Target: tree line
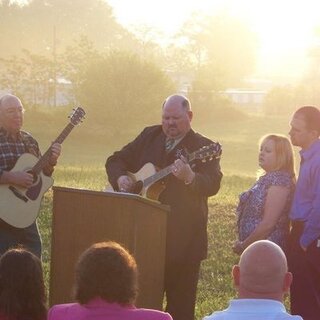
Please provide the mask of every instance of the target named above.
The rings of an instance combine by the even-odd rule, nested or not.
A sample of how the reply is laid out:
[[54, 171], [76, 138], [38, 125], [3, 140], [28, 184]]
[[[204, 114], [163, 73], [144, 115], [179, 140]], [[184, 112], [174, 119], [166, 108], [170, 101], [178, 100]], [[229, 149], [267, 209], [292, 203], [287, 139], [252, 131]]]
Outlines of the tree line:
[[[246, 23], [223, 12], [217, 12], [214, 16], [193, 15], [186, 21], [180, 32], [173, 37], [168, 45], [164, 47], [160, 45], [158, 35], [153, 33], [153, 29], [141, 27], [134, 30], [127, 30], [117, 22], [113, 15], [113, 9], [106, 1], [96, 0], [31, 0], [23, 6], [8, 0], [0, 0], [0, 40], [3, 48], [0, 52], [0, 84], [3, 90], [8, 90], [22, 97], [29, 107], [56, 105], [57, 92], [62, 93], [66, 104], [80, 103], [89, 107], [95, 121], [103, 123], [118, 121], [153, 121], [159, 113], [159, 108], [164, 97], [180, 88], [185, 80], [188, 93], [203, 115], [225, 111], [227, 115], [238, 117], [237, 111], [231, 110], [232, 104], [230, 100], [222, 98], [218, 93], [229, 87], [241, 86], [242, 80], [254, 71], [258, 41], [255, 34]], [[266, 109], [273, 110], [267, 106], [274, 96], [274, 92], [266, 103]]]

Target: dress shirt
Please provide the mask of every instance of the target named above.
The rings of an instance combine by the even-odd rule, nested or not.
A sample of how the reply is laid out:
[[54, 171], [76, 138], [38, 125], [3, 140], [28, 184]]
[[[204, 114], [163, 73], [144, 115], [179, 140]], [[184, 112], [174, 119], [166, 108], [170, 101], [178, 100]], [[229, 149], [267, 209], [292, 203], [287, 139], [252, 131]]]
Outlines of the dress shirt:
[[290, 219], [294, 221], [302, 221], [305, 223], [304, 230], [300, 240], [300, 244], [305, 247], [307, 247], [315, 240], [320, 237], [320, 140], [316, 140], [308, 149], [300, 151], [301, 161], [299, 176], [297, 182], [296, 189], [290, 214]]
[[284, 306], [280, 301], [268, 299], [235, 299], [231, 300], [228, 308], [222, 311], [215, 312], [209, 316], [204, 317], [203, 320], [269, 320], [302, 320], [301, 316], [292, 315], [288, 314]]

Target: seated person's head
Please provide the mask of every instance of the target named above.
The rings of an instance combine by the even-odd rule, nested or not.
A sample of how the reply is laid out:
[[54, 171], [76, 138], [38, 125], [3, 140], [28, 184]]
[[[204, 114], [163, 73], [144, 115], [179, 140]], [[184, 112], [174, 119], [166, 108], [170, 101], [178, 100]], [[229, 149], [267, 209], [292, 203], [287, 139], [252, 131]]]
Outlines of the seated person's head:
[[253, 243], [245, 249], [240, 258], [239, 265], [233, 267], [233, 271], [234, 283], [238, 290], [240, 298], [261, 298], [281, 300], [284, 293], [288, 292], [292, 279], [292, 274], [288, 272], [287, 261], [284, 253], [278, 245], [268, 240], [261, 240]]
[[120, 244], [113, 242], [101, 242], [93, 245], [83, 252], [79, 259], [76, 268], [75, 291], [75, 298], [80, 304], [84, 304], [95, 298], [100, 298], [112, 303], [118, 303], [123, 305], [134, 303], [137, 295], [137, 267], [134, 258]]
[[40, 259], [32, 253], [22, 248], [15, 249], [11, 249], [4, 253], [0, 258], [0, 311], [8, 317], [37, 319], [45, 319], [46, 315], [46, 301], [45, 288], [43, 278], [42, 267]]

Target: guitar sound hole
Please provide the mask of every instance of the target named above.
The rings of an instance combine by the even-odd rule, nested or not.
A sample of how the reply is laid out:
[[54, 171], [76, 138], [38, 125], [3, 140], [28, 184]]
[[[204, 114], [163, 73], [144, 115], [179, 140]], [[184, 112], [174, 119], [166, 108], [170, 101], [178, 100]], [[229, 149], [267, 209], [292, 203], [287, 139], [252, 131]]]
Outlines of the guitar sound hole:
[[140, 194], [142, 190], [143, 186], [143, 182], [141, 181], [142, 180], [138, 181], [133, 185], [132, 190], [131, 192], [135, 194]]

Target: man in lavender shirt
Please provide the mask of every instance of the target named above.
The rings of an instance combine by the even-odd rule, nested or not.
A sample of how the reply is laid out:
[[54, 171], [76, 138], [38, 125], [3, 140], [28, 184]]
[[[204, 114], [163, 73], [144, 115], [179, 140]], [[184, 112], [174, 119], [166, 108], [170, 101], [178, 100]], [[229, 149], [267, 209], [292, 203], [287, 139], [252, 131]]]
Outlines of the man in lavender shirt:
[[298, 314], [302, 316], [304, 320], [316, 320], [320, 319], [320, 142], [319, 138], [320, 132], [320, 109], [310, 106], [303, 106], [294, 113], [290, 123], [291, 127], [289, 134], [293, 145], [301, 148], [300, 153], [301, 159], [299, 176], [297, 182], [296, 189], [290, 214], [290, 218], [292, 222], [292, 228], [290, 234], [288, 250], [289, 268], [293, 274], [294, 280], [291, 289], [291, 310], [292, 314]]

